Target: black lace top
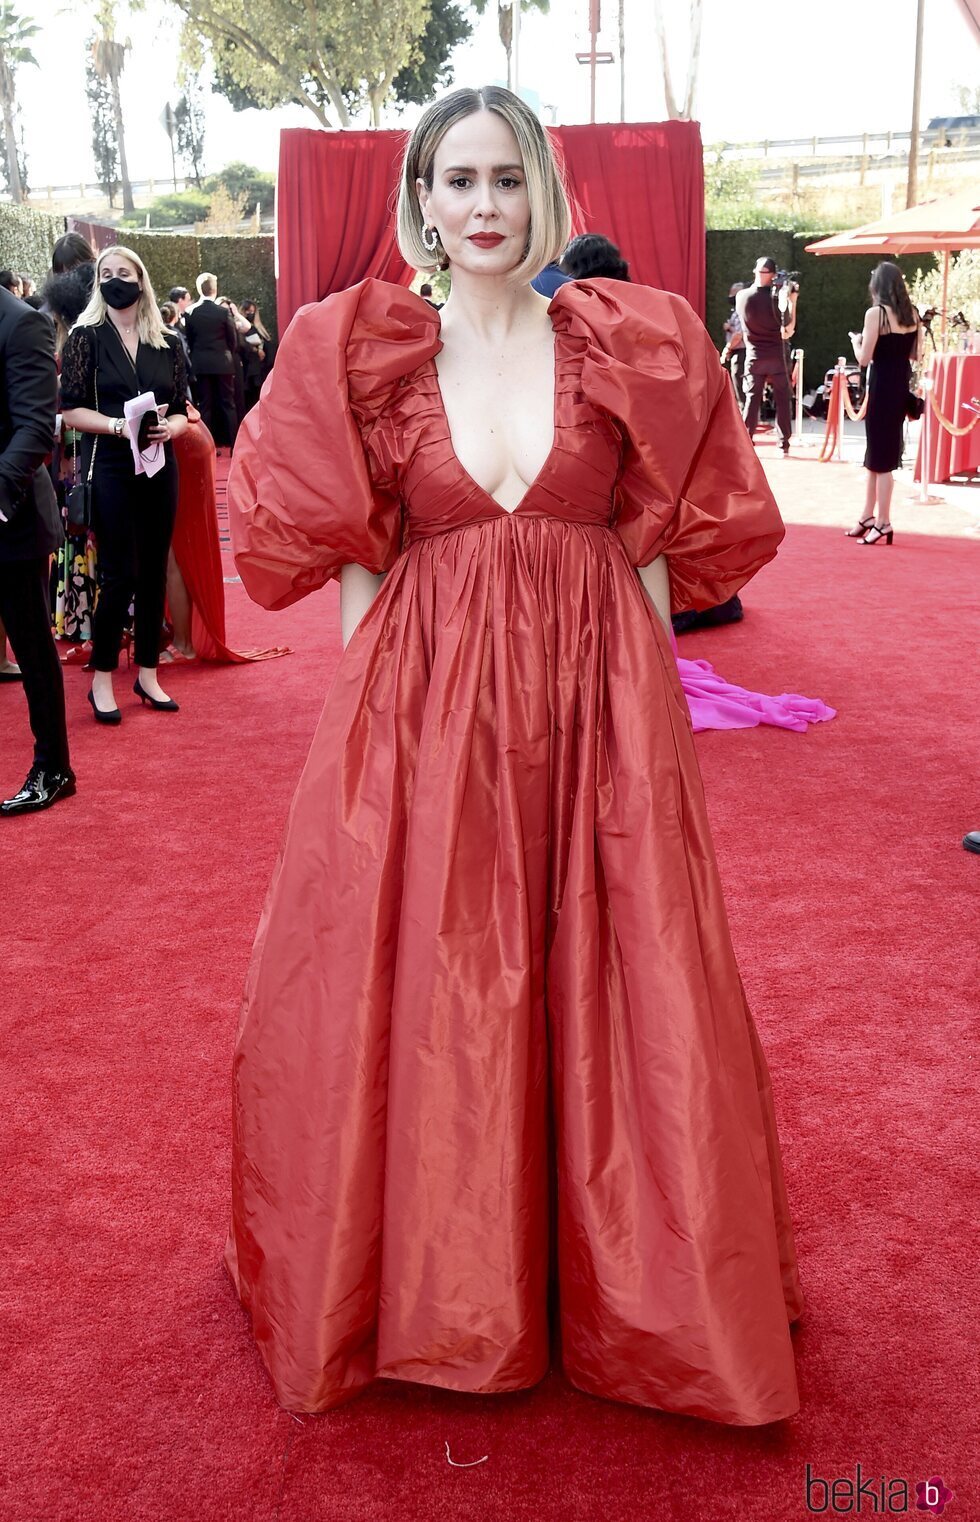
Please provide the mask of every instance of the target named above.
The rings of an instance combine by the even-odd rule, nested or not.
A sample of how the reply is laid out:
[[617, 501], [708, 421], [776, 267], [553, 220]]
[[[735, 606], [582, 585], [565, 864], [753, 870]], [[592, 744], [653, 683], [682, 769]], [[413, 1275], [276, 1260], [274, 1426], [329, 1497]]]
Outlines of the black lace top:
[[175, 335], [167, 334], [165, 347], [159, 349], [140, 343], [134, 363], [112, 323], [107, 321], [99, 325], [74, 328], [66, 341], [62, 357], [61, 382], [61, 407], [66, 410], [82, 407], [94, 409], [106, 416], [123, 417], [125, 402], [147, 391], [152, 391], [158, 403], [168, 403], [169, 415], [186, 415], [187, 405], [186, 365], [182, 345]]

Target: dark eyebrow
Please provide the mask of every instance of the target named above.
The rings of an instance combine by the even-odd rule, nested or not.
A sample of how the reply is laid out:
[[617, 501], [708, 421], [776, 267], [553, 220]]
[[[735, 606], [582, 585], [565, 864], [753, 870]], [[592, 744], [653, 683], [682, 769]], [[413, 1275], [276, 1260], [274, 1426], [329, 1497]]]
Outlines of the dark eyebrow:
[[[500, 174], [515, 171], [523, 173], [523, 166], [516, 164], [493, 166], [492, 171], [493, 174]], [[451, 166], [442, 172], [457, 174], [475, 174], [476, 170], [471, 166]]]

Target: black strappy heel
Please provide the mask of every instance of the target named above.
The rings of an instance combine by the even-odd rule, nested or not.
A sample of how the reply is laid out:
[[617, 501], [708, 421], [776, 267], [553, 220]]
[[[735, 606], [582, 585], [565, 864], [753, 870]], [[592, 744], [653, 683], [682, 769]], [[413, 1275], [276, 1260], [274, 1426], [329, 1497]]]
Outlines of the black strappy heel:
[[861, 539], [875, 524], [874, 516], [866, 518], [862, 518], [854, 529], [845, 531], [847, 537], [854, 539]]
[[877, 543], [881, 540], [885, 541], [887, 545], [891, 545], [893, 541], [893, 530], [890, 524], [883, 529], [876, 526], [872, 527], [866, 537], [861, 540], [862, 545], [873, 545]]

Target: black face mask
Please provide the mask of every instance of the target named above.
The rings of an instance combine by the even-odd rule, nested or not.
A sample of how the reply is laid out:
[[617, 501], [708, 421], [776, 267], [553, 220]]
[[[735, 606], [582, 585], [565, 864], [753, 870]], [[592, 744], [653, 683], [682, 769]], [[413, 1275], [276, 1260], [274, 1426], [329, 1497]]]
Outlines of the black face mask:
[[140, 294], [140, 287], [137, 281], [124, 279], [119, 277], [113, 277], [101, 283], [100, 288], [101, 294], [108, 305], [114, 309], [121, 310], [129, 308], [138, 301]]

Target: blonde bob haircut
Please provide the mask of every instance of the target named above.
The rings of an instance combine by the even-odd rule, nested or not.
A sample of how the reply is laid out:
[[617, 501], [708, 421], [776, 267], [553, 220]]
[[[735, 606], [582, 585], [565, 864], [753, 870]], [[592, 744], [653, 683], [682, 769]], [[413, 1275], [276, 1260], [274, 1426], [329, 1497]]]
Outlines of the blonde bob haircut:
[[165, 327], [160, 314], [152, 284], [142, 260], [132, 249], [121, 245], [114, 245], [101, 250], [96, 261], [93, 290], [88, 303], [78, 318], [75, 326], [97, 326], [107, 321], [109, 308], [101, 293], [100, 279], [103, 262], [110, 256], [117, 256], [125, 259], [138, 272], [142, 285], [137, 305], [137, 333], [139, 342], [158, 349], [168, 347]]
[[481, 110], [493, 111], [507, 122], [517, 139], [526, 180], [530, 209], [529, 237], [521, 262], [508, 275], [513, 281], [530, 281], [547, 265], [559, 259], [571, 235], [571, 219], [566, 192], [549, 137], [534, 112], [519, 96], [501, 86], [486, 86], [479, 89], [461, 88], [428, 105], [410, 136], [403, 159], [397, 210], [397, 241], [404, 260], [414, 269], [430, 272], [451, 267], [444, 251], [438, 242], [435, 251], [426, 248], [422, 240], [422, 217], [416, 182], [420, 178], [431, 191], [433, 183], [435, 154], [444, 134], [458, 122]]

